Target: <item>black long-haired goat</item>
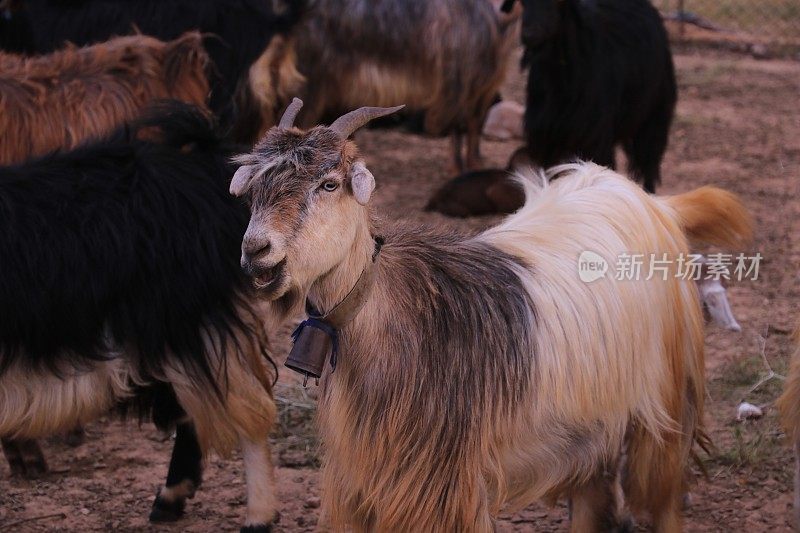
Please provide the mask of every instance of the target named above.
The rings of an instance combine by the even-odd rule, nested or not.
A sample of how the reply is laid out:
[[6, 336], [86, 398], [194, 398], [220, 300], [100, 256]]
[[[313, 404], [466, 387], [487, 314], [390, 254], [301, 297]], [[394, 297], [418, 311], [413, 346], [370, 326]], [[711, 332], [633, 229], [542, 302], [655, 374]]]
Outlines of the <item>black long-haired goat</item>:
[[[80, 46], [97, 43], [113, 37], [138, 32], [165, 40], [175, 39], [186, 31], [199, 30], [204, 34], [204, 44], [214, 65], [209, 74], [212, 88], [209, 106], [220, 116], [222, 125], [233, 127], [232, 137], [239, 142], [254, 142], [263, 125], [254, 120], [261, 113], [253, 112], [256, 106], [263, 105], [268, 95], [254, 95], [250, 84], [251, 68], [263, 54], [270, 56], [263, 66], [281, 75], [283, 60], [294, 61], [294, 54], [285, 53], [285, 39], [305, 11], [306, 0], [142, 0], [130, 1], [108, 0], [4, 0], [9, 3], [5, 24], [16, 39], [9, 43], [0, 36], [0, 45], [14, 51], [25, 49], [39, 53], [49, 53], [62, 47], [68, 41]], [[277, 107], [282, 107], [284, 102], [271, 102]], [[271, 71], [259, 74], [263, 76], [272, 75]]]
[[666, 147], [677, 96], [674, 70], [666, 32], [659, 14], [648, 0], [521, 0], [524, 7], [522, 37], [525, 48], [524, 63], [529, 66], [525, 123], [529, 154], [535, 163], [545, 167], [578, 158], [613, 167], [615, 145], [621, 144], [628, 158], [630, 175], [641, 182], [647, 191], [654, 192], [660, 178], [660, 163]]
[[0, 437], [19, 440], [43, 437], [85, 423], [121, 403], [132, 404], [164, 428], [180, 423], [168, 481], [156, 502], [154, 518], [164, 518], [163, 511], [179, 514], [200, 481], [200, 455], [212, 448], [224, 453], [241, 444], [248, 478], [248, 527], [267, 528], [276, 514], [267, 437], [276, 413], [271, 394], [272, 373], [266, 365], [262, 313], [249, 298], [250, 287], [239, 266], [240, 242], [248, 222], [247, 208], [228, 195], [231, 150], [222, 144], [208, 118], [193, 107], [172, 103], [101, 142], [17, 166], [0, 168], [0, 248], [3, 274], [0, 282]]

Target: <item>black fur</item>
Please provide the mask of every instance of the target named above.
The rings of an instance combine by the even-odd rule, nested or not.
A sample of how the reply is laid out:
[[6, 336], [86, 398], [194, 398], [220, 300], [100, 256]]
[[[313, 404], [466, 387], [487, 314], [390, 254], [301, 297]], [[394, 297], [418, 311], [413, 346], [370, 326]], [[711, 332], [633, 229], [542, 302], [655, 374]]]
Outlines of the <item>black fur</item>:
[[677, 96], [675, 76], [667, 35], [658, 11], [646, 0], [521, 0], [524, 6], [522, 39], [526, 49], [524, 61], [530, 68], [527, 91], [526, 130], [529, 153], [534, 162], [544, 167], [579, 158], [614, 167], [614, 145], [621, 143], [628, 157], [632, 177], [643, 182], [646, 190], [653, 193], [660, 180], [660, 163], [665, 151]]
[[246, 81], [249, 68], [265, 49], [274, 35], [288, 33], [304, 13], [305, 0], [285, 0], [285, 9], [280, 13], [273, 12], [273, 2], [267, 0], [20, 0], [21, 8], [15, 13], [17, 37], [8, 47], [25, 46], [24, 26], [30, 23], [33, 47], [37, 53], [47, 53], [62, 47], [67, 41], [82, 45], [104, 41], [113, 36], [129, 34], [136, 30], [163, 40], [171, 40], [190, 30], [198, 30], [205, 33], [204, 44], [213, 62], [211, 106], [225, 127], [233, 127], [236, 134], [233, 139], [239, 142], [252, 142], [253, 127], [239, 125], [238, 120], [247, 120], [236, 106], [247, 98], [233, 98], [237, 93], [249, 91]]
[[29, 479], [35, 479], [40, 477], [48, 472], [48, 466], [42, 451], [37, 441], [26, 439], [16, 440], [1, 438], [0, 442], [4, 454], [8, 462], [10, 470], [12, 476], [17, 476]]
[[20, 14], [20, 0], [0, 0], [0, 49], [9, 52], [27, 54], [31, 53], [35, 50], [32, 31], [28, 17]]
[[[198, 489], [202, 481], [202, 452], [199, 445], [194, 428], [190, 423], [178, 423], [176, 430], [176, 434], [166, 482], [168, 488], [189, 481], [193, 490]], [[154, 502], [149, 518], [151, 522], [169, 522], [177, 520], [183, 515], [187, 499], [181, 498], [174, 501], [169, 501], [162, 497], [160, 491]], [[193, 492], [186, 497], [191, 498], [195, 495]]]
[[[211, 367], [201, 333], [213, 332], [225, 343], [235, 342], [230, 335], [237, 330], [254, 335], [243, 323], [235, 307], [248, 308], [242, 297], [250, 290], [239, 265], [239, 247], [249, 216], [246, 208], [227, 192], [233, 169], [229, 161], [232, 150], [222, 144], [208, 119], [190, 106], [173, 103], [103, 141], [63, 154], [56, 154], [18, 166], [0, 168], [0, 257], [4, 258], [0, 287], [0, 372], [15, 362], [30, 368], [45, 368], [62, 374], [110, 356], [125, 357], [154, 383], [171, 357], [181, 361], [194, 382], [215, 389], [224, 369]], [[162, 427], [181, 414], [169, 387], [161, 385], [147, 391], [154, 410], [163, 414]], [[122, 355], [108, 352], [125, 348]]]

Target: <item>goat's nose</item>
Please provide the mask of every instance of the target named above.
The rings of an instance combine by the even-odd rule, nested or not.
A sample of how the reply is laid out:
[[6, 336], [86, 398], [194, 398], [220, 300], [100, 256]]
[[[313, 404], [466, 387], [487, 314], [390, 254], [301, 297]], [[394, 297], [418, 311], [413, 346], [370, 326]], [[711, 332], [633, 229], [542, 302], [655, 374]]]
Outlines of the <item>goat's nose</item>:
[[264, 241], [245, 241], [243, 244], [243, 249], [244, 255], [254, 258], [263, 255], [268, 254], [271, 248], [271, 242], [268, 240]]

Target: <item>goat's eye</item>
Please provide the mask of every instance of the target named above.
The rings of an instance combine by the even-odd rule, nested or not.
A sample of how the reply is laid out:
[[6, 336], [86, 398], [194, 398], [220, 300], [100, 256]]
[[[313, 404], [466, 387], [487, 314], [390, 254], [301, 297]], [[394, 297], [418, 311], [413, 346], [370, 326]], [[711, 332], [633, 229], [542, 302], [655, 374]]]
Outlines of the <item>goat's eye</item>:
[[321, 187], [326, 191], [328, 192], [332, 192], [336, 190], [339, 186], [339, 185], [337, 181], [330, 180], [324, 182]]

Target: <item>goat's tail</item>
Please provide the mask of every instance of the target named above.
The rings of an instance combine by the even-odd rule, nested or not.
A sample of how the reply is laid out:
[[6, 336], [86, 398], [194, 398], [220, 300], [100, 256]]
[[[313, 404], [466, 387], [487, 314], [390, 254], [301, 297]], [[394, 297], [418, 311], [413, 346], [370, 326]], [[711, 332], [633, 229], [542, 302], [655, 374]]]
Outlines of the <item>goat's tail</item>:
[[704, 243], [722, 246], [738, 247], [747, 243], [752, 239], [752, 218], [738, 197], [734, 194], [716, 187], [705, 186], [686, 193], [662, 198], [677, 214], [679, 222], [692, 244]]

